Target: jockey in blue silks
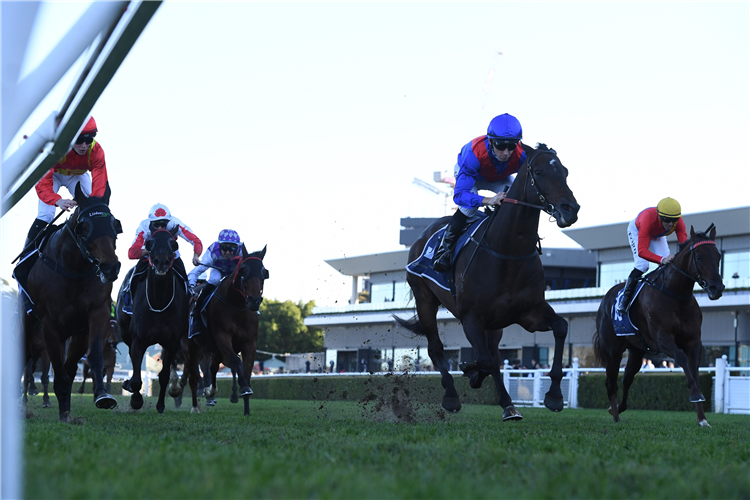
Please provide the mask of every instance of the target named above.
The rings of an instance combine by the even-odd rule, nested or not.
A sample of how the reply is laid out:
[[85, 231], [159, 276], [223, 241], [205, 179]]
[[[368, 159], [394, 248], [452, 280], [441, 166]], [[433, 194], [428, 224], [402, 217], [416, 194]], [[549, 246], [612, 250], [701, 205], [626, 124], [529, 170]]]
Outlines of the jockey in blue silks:
[[200, 259], [200, 263], [188, 273], [188, 284], [192, 290], [201, 276], [208, 270], [210, 270], [206, 285], [199, 290], [200, 294], [192, 311], [190, 325], [191, 332], [200, 327], [200, 321], [195, 321], [202, 307], [203, 302], [218, 285], [222, 278], [234, 272], [238, 264], [236, 257], [241, 256], [241, 239], [236, 231], [226, 228], [219, 233], [218, 241], [211, 244]]
[[[454, 171], [456, 181], [453, 198], [458, 208], [451, 218], [435, 256], [433, 267], [437, 272], [448, 272], [452, 265], [452, 256], [457, 240], [467, 226], [467, 222], [474, 216], [480, 206], [499, 205], [505, 196], [504, 191], [514, 182], [515, 174], [526, 160], [526, 154], [520, 141], [522, 137], [522, 128], [520, 122], [513, 116], [506, 113], [492, 119], [487, 130], [487, 134], [476, 138], [464, 145], [458, 156]], [[478, 194], [478, 190], [487, 190], [498, 194], [486, 197]]]

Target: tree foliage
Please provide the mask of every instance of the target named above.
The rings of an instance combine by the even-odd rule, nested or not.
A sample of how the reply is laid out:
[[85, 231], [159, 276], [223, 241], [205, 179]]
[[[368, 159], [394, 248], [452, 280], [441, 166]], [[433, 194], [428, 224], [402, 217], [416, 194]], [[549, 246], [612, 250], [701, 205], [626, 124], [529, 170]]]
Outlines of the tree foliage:
[[[289, 300], [283, 301], [264, 299], [260, 308], [258, 349], [276, 353], [294, 353], [317, 352], [323, 351], [323, 333], [322, 329], [304, 326], [304, 318], [310, 315], [315, 304], [314, 301], [295, 303]], [[265, 359], [269, 357], [258, 354], [258, 359]]]

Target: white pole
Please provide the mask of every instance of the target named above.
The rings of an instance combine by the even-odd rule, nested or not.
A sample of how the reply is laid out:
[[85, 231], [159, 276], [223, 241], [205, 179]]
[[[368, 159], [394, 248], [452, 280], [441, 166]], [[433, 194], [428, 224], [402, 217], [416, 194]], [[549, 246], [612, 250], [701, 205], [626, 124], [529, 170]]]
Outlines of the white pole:
[[726, 366], [725, 356], [722, 358], [716, 358], [716, 366], [714, 380], [714, 389], [713, 393], [714, 405], [714, 413], [724, 413], [724, 385]]
[[579, 365], [579, 359], [574, 356], [572, 366], [572, 374], [570, 382], [569, 408], [577, 408], [577, 395], [578, 387]]
[[[0, 313], [2, 320], [2, 326], [0, 330], [0, 356], [2, 364], [3, 375], [0, 379], [0, 418], [2, 425], [0, 436], [0, 499], [18, 499], [23, 498], [22, 480], [23, 458], [21, 452], [21, 444], [23, 433], [23, 429], [19, 415], [20, 410], [19, 406], [21, 365], [19, 361], [21, 357], [20, 340], [21, 331], [16, 312], [18, 310], [15, 298], [4, 290], [0, 307]], [[6, 254], [2, 253], [2, 258], [6, 258]]]

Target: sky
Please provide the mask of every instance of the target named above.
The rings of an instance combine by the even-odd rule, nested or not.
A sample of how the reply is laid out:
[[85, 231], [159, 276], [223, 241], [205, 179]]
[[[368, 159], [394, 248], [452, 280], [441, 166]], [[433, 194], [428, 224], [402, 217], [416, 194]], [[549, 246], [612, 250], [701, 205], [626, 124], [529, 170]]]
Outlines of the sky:
[[[432, 182], [434, 171], [451, 171], [462, 145], [483, 134], [492, 117], [507, 112], [521, 120], [526, 144], [546, 143], [569, 170], [569, 184], [581, 206], [576, 228], [624, 222], [668, 195], [680, 201], [684, 214], [750, 205], [750, 3], [680, 2], [317, 3], [166, 2], [161, 6], [92, 110], [100, 130], [97, 137], [105, 152], [112, 195], [110, 207], [125, 227], [116, 249], [124, 272], [135, 263], [126, 257], [137, 226], [154, 203], [164, 203], [208, 245], [227, 227], [238, 231], [250, 251], [268, 247], [264, 263], [271, 273], [264, 292], [266, 298], [343, 305], [351, 297], [351, 279], [336, 272], [325, 260], [399, 250], [400, 218], [444, 216], [444, 199], [412, 184], [414, 178]], [[31, 69], [84, 10], [86, 2], [44, 5], [27, 63]], [[37, 195], [33, 190], [2, 218], [2, 277], [10, 280], [11, 266], [36, 215]], [[578, 247], [544, 216], [539, 229], [545, 247]], [[183, 258], [189, 271], [191, 249], [180, 239]], [[63, 97], [50, 97], [53, 108]]]

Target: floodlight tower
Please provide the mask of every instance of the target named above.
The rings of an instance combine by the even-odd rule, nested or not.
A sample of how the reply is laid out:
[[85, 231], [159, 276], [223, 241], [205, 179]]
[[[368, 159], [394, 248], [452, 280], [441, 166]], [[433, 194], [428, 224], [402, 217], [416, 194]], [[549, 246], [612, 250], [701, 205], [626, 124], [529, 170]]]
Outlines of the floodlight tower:
[[444, 176], [445, 172], [434, 172], [434, 181], [451, 185], [449, 190], [441, 189], [434, 185], [415, 177], [412, 183], [417, 186], [433, 193], [437, 195], [442, 195], [444, 198], [444, 215], [451, 215], [450, 201], [453, 196], [453, 187], [455, 184], [455, 178]]

